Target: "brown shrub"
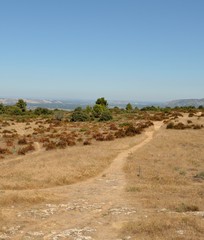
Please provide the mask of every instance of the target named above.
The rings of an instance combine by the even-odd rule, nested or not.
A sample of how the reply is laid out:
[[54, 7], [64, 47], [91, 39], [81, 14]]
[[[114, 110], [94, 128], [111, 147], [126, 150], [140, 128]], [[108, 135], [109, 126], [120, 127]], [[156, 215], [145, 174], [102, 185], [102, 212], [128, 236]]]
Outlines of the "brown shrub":
[[45, 146], [46, 151], [56, 149], [57, 147], [55, 142], [52, 141], [48, 143], [44, 143], [43, 146], [44, 148]]
[[174, 129], [184, 130], [186, 127], [183, 123], [179, 122], [179, 123], [174, 125]]
[[76, 145], [76, 142], [73, 140], [67, 140], [67, 144], [68, 146], [72, 146]]
[[12, 134], [12, 131], [8, 130], [3, 130], [3, 132], [1, 133], [8, 134], [6, 133], [11, 134]]
[[129, 125], [126, 130], [125, 132], [126, 136], [135, 136], [137, 134], [141, 134], [142, 130], [142, 128], [140, 127], [135, 128], [133, 125]]
[[194, 115], [194, 113], [189, 113], [188, 117], [193, 117]]
[[49, 142], [50, 141], [48, 137], [41, 137], [38, 141], [42, 143]]
[[11, 140], [7, 140], [6, 142], [6, 146], [9, 146], [7, 147], [12, 146], [13, 146], [13, 141]]
[[28, 144], [27, 140], [25, 139], [27, 138], [22, 138], [18, 140], [18, 144], [20, 145], [24, 145]]
[[61, 140], [57, 143], [57, 147], [63, 149], [65, 149], [67, 146], [67, 142], [65, 140]]
[[9, 125], [11, 124], [6, 121], [5, 120], [2, 124], [2, 127], [4, 127], [11, 126]]
[[111, 125], [110, 123], [110, 130], [117, 131], [115, 130], [119, 130], [118, 129], [116, 125], [112, 123]]
[[84, 145], [91, 145], [91, 144], [90, 140], [85, 140], [83, 144]]
[[0, 146], [0, 154], [11, 154], [11, 153], [8, 148], [1, 148]]
[[18, 150], [18, 154], [21, 155], [25, 155], [27, 152], [35, 150], [35, 147], [31, 144], [29, 144], [29, 145]]
[[201, 129], [203, 127], [201, 125], [197, 124], [193, 126], [193, 129]]
[[168, 123], [166, 128], [169, 129], [173, 129], [174, 127], [174, 123], [172, 122], [170, 122]]
[[107, 141], [111, 141], [115, 139], [114, 135], [109, 133], [105, 138], [104, 140]]
[[116, 133], [115, 131], [115, 137], [118, 138], [122, 138], [126, 136], [126, 134], [124, 130], [123, 129], [119, 129]]
[[92, 136], [98, 141], [104, 141], [105, 139], [105, 138], [102, 133], [97, 133]]

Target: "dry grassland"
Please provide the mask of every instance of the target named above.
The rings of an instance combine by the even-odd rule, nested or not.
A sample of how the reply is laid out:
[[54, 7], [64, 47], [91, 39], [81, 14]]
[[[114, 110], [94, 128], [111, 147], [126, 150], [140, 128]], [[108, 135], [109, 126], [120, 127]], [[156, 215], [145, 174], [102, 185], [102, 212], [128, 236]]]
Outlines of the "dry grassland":
[[[78, 123], [58, 122], [47, 120], [38, 119], [27, 122], [4, 121], [1, 125], [0, 149], [8, 149], [9, 153], [1, 154], [0, 165], [0, 206], [8, 206], [14, 204], [34, 204], [44, 202], [48, 199], [51, 201], [57, 198], [53, 195], [49, 195], [40, 190], [47, 188], [51, 188], [75, 183], [97, 175], [110, 165], [115, 156], [120, 152], [145, 139], [143, 135], [139, 135], [134, 138], [130, 137], [109, 139], [102, 141], [95, 138], [95, 134], [106, 137], [107, 135], [114, 134], [117, 130], [126, 128], [119, 126], [125, 120], [123, 119], [117, 123]], [[47, 151], [43, 144], [52, 141], [56, 143], [66, 137], [69, 141], [70, 139], [76, 144], [70, 145], [66, 145], [65, 149], [56, 147]], [[17, 155], [19, 149], [30, 144], [31, 142], [36, 149], [23, 155]], [[89, 139], [89, 145], [83, 143]], [[7, 144], [9, 140], [13, 144]]]
[[[141, 210], [146, 217], [127, 223], [123, 228], [122, 232], [133, 236], [133, 239], [203, 239], [204, 233], [204, 221], [202, 216], [204, 209], [204, 180], [203, 176], [204, 168], [204, 129], [190, 129], [180, 130], [168, 129], [164, 126], [155, 136], [151, 143], [145, 146], [130, 157], [124, 167], [128, 182], [126, 190], [129, 198], [137, 205], [141, 206]], [[192, 123], [200, 124], [204, 123], [203, 119], [195, 117], [191, 117]], [[187, 123], [188, 117], [185, 115], [179, 122]]]

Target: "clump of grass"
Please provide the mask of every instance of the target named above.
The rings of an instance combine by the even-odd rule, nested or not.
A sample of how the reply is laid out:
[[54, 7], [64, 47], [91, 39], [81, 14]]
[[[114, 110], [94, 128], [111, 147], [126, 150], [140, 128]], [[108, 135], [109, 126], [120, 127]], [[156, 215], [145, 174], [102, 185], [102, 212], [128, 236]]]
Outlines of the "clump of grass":
[[177, 208], [176, 206], [176, 211], [179, 212], [188, 212], [199, 211], [199, 210], [198, 206], [192, 205], [188, 205], [184, 203], [181, 203]]
[[141, 190], [141, 189], [135, 186], [129, 186], [131, 187], [127, 187], [126, 190], [128, 192], [140, 192]]
[[195, 178], [204, 180], [204, 171], [202, 171], [200, 172], [193, 177]]
[[[137, 221], [131, 222], [126, 223], [121, 230], [121, 235], [124, 236], [132, 236], [137, 237], [133, 239], [145, 239], [150, 240], [164, 239], [168, 240], [173, 239], [181, 239], [178, 235], [178, 231], [180, 230], [184, 230], [187, 234], [191, 233], [191, 238], [184, 238], [187, 239], [202, 239], [202, 234], [204, 233], [202, 225], [202, 220], [198, 219], [194, 216], [179, 216], [175, 215], [175, 216], [163, 214], [161, 214], [157, 216], [149, 216], [146, 218]], [[184, 239], [183, 236], [182, 239]]]

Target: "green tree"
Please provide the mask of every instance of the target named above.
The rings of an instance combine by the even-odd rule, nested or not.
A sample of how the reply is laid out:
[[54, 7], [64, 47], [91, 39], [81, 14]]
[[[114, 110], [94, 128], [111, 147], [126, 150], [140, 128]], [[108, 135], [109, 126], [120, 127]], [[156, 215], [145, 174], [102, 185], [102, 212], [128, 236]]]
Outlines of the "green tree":
[[129, 103], [126, 105], [126, 110], [128, 111], [132, 111], [133, 109], [132, 105]]
[[27, 104], [23, 99], [19, 99], [17, 103], [16, 104], [17, 107], [21, 109], [22, 112], [25, 112], [26, 110]]
[[5, 111], [4, 105], [1, 103], [0, 104], [0, 114], [3, 114]]
[[105, 111], [107, 110], [106, 106], [98, 104], [95, 104], [93, 107], [93, 116], [96, 118], [100, 118], [101, 114]]
[[96, 104], [99, 105], [101, 105], [107, 107], [108, 105], [107, 99], [106, 101], [104, 97], [100, 97], [102, 98], [99, 98], [96, 100]]

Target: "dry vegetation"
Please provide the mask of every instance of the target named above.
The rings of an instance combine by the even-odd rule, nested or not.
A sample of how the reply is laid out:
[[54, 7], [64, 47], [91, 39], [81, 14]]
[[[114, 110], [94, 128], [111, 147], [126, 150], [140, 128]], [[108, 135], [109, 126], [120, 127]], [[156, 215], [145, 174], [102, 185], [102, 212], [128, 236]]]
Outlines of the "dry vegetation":
[[[151, 143], [145, 146], [130, 157], [125, 167], [128, 183], [126, 190], [128, 195], [137, 205], [141, 205], [141, 210], [146, 217], [127, 223], [123, 228], [122, 233], [131, 235], [135, 237], [134, 239], [203, 239], [204, 229], [203, 219], [201, 214], [204, 209], [204, 190], [203, 186], [204, 152], [204, 140], [203, 142], [204, 129], [200, 128], [186, 128], [181, 131], [177, 130], [180, 128], [167, 128], [164, 126], [155, 136]], [[184, 125], [190, 124], [193, 125], [203, 125], [204, 119], [197, 116], [190, 116], [191, 123], [189, 120], [189, 116], [185, 114], [179, 119], [171, 120], [175, 125], [178, 121]]]
[[[71, 184], [88, 178], [96, 175], [109, 165], [116, 154], [123, 149], [129, 148], [134, 142], [131, 137], [140, 134], [146, 128], [152, 125], [152, 122], [147, 120], [137, 121], [134, 119], [128, 120], [124, 118], [117, 122], [99, 123], [75, 123], [65, 122], [47, 119], [43, 120], [42, 119], [32, 120], [29, 122], [18, 123], [14, 121], [4, 121], [1, 123], [0, 154], [1, 159], [0, 164], [1, 173], [0, 180], [0, 189], [5, 190], [14, 190], [31, 189], [46, 188], [55, 186]], [[19, 157], [16, 155], [26, 155]], [[111, 145], [107, 142], [112, 141]], [[26, 128], [29, 124], [29, 129]]]
[[118, 153], [130, 148], [145, 138], [143, 132], [152, 126], [154, 121], [159, 121], [164, 123], [163, 127], [155, 135], [153, 140], [128, 158], [127, 162], [124, 168], [127, 178], [126, 196], [130, 203], [140, 209], [138, 216], [132, 221], [126, 222], [122, 228], [120, 237], [130, 236], [134, 239], [201, 239], [204, 233], [203, 220], [199, 213], [204, 210], [204, 192], [203, 188], [204, 180], [204, 144], [203, 137], [204, 114], [196, 112], [181, 112], [176, 111], [166, 112], [154, 112], [141, 111], [132, 113], [115, 114], [114, 120], [107, 122], [77, 122], [59, 121], [51, 119], [30, 119], [21, 121], [14, 119], [0, 119], [0, 222], [5, 224], [10, 221], [5, 209], [12, 206], [36, 205], [45, 202], [54, 202], [59, 200], [54, 191], [57, 187], [72, 184], [96, 176], [109, 166]]

